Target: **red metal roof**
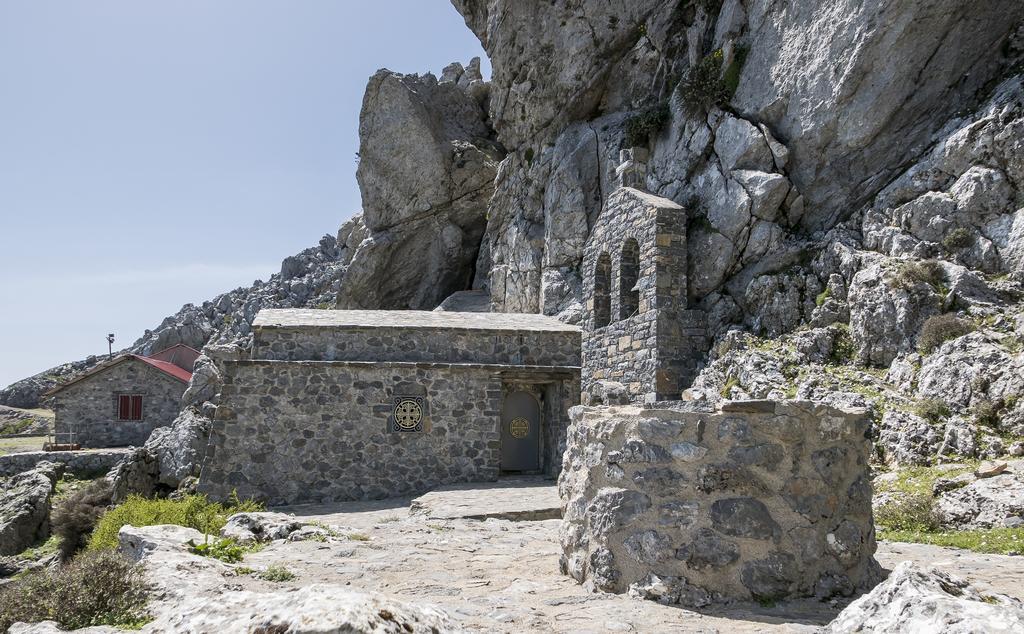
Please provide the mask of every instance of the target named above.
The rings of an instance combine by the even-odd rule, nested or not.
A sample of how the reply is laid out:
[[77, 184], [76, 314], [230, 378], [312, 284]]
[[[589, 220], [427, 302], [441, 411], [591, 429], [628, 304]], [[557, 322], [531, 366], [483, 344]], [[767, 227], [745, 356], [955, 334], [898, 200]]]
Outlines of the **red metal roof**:
[[202, 354], [198, 351], [186, 345], [178, 343], [158, 352], [149, 355], [148, 358], [171, 363], [187, 371], [191, 372], [197, 359]]
[[130, 355], [135, 358], [146, 363], [151, 366], [187, 383], [191, 380], [192, 373], [170, 362], [138, 355]]

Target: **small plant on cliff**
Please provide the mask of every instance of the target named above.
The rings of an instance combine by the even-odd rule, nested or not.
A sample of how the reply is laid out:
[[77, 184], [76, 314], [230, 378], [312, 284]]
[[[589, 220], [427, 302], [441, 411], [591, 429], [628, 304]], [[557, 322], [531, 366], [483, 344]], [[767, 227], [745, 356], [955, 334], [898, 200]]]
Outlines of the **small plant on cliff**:
[[721, 390], [720, 395], [725, 399], [729, 399], [732, 392], [733, 388], [740, 386], [740, 380], [735, 376], [729, 376], [726, 381]]
[[956, 315], [948, 313], [931, 317], [924, 322], [918, 341], [918, 351], [923, 355], [929, 354], [939, 347], [946, 341], [968, 334], [975, 329], [974, 325], [965, 320], [959, 319]]
[[686, 111], [691, 114], [697, 114], [705, 112], [714, 106], [723, 106], [727, 104], [738, 85], [739, 76], [746, 54], [739, 60], [735, 55], [733, 62], [726, 70], [730, 83], [723, 77], [724, 53], [719, 49], [706, 56], [697, 64], [689, 69], [676, 88], [675, 93]]
[[921, 399], [914, 408], [914, 413], [932, 424], [939, 424], [949, 417], [951, 412], [947, 404], [939, 399]]
[[920, 261], [910, 261], [902, 262], [893, 279], [894, 286], [909, 290], [919, 283], [925, 283], [929, 285], [939, 294], [944, 294], [949, 290], [945, 288], [945, 274], [941, 264], [935, 260], [924, 260]]
[[647, 145], [651, 137], [661, 131], [669, 122], [672, 117], [667, 103], [662, 103], [647, 109], [630, 117], [625, 124], [625, 142], [628, 147], [635, 147]]
[[115, 552], [85, 553], [68, 564], [23, 575], [0, 589], [0, 631], [6, 631], [15, 622], [35, 622], [53, 619], [63, 628], [68, 630], [103, 625], [136, 629], [149, 620], [145, 611], [146, 595], [141, 569]]
[[973, 238], [972, 233], [967, 229], [959, 227], [949, 232], [942, 240], [942, 244], [946, 250], [951, 252], [960, 249], [965, 248], [971, 245]]
[[838, 324], [833, 327], [834, 336], [831, 350], [829, 356], [829, 362], [836, 365], [842, 365], [851, 362], [855, 357], [856, 353], [856, 349], [848, 324]]

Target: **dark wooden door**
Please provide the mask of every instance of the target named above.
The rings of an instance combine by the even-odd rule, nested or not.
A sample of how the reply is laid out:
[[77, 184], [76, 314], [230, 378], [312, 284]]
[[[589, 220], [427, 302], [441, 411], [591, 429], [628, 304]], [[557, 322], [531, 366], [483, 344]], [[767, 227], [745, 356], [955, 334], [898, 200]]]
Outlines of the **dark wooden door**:
[[519, 391], [509, 393], [504, 399], [501, 421], [501, 471], [535, 471], [540, 469], [540, 437], [541, 409], [538, 400], [528, 392]]

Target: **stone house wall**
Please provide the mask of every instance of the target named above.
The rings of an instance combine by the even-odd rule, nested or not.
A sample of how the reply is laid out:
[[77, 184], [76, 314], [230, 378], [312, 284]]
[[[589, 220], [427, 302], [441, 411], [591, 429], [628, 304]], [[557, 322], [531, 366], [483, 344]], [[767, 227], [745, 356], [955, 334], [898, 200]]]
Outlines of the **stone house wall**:
[[350, 326], [309, 328], [311, 327], [256, 327], [252, 358], [272, 360], [361, 361], [404, 361], [552, 366], [580, 366], [580, 336], [578, 332], [552, 332], [528, 331], [520, 332], [395, 327], [391, 328], [380, 327], [374, 328]]
[[[707, 348], [706, 319], [702, 312], [687, 309], [686, 210], [671, 201], [627, 187], [620, 187], [609, 197], [585, 249], [583, 269], [587, 277], [584, 283], [585, 314], [583, 344], [583, 386], [585, 391], [593, 381], [610, 380], [623, 383], [631, 399], [651, 401], [680, 399], [681, 391], [690, 385], [697, 372], [697, 366]], [[639, 266], [636, 287], [639, 297], [635, 298], [623, 284], [623, 278], [632, 281], [631, 249], [634, 241], [639, 247]], [[604, 313], [610, 316], [609, 324], [602, 323]]]
[[[129, 358], [69, 385], [54, 395], [55, 436], [63, 440], [73, 430], [76, 441], [84, 447], [142, 446], [155, 428], [170, 425], [181, 410], [181, 398], [188, 385], [137, 359]], [[118, 396], [122, 394], [143, 394], [143, 419], [139, 421], [118, 421]]]
[[848, 412], [809, 402], [730, 401], [715, 411], [684, 411], [682, 407], [573, 407], [564, 467], [559, 482], [564, 514], [560, 535], [563, 571], [580, 582], [591, 580], [597, 589], [697, 607], [721, 600], [774, 600], [786, 597], [848, 595], [878, 580], [871, 501], [869, 421], [864, 412]]
[[[553, 475], [558, 473], [568, 407], [578, 402], [579, 375], [565, 370], [480, 364], [251, 360], [228, 362], [208, 454], [200, 478], [200, 490], [219, 500], [232, 492], [265, 500], [270, 504], [384, 498], [422, 492], [446, 483], [496, 480], [500, 471], [500, 417], [504, 386], [519, 381], [537, 385], [550, 382], [549, 407], [562, 413], [545, 421], [553, 436], [546, 451], [545, 470]], [[391, 423], [395, 396], [423, 396], [424, 421], [422, 431], [396, 431]]]

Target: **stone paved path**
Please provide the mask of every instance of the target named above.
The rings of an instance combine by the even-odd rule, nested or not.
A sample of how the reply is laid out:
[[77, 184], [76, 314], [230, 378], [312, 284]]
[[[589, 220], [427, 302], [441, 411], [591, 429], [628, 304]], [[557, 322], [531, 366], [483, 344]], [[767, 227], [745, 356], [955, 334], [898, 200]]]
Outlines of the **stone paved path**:
[[[323, 542], [272, 543], [259, 552], [247, 555], [243, 566], [258, 567], [281, 563], [298, 576], [285, 586], [324, 582], [383, 592], [398, 598], [442, 607], [473, 632], [811, 632], [830, 621], [844, 605], [809, 599], [782, 603], [770, 608], [748, 603], [697, 612], [616, 595], [592, 594], [558, 571], [558, 520], [512, 521], [501, 519], [471, 520], [456, 515], [519, 513], [549, 508], [554, 484], [500, 482], [488, 488], [454, 487], [419, 497], [418, 512], [410, 514], [408, 499], [285, 508], [303, 519], [320, 521], [333, 527], [339, 536]], [[886, 569], [905, 559], [932, 562], [993, 590], [1024, 598], [1024, 558], [985, 555], [921, 545], [881, 543], [877, 557]], [[245, 589], [270, 590], [282, 587], [248, 575], [230, 579]]]

